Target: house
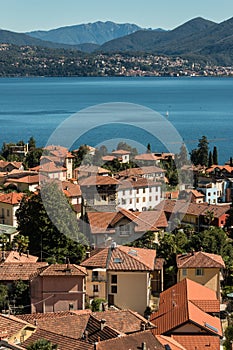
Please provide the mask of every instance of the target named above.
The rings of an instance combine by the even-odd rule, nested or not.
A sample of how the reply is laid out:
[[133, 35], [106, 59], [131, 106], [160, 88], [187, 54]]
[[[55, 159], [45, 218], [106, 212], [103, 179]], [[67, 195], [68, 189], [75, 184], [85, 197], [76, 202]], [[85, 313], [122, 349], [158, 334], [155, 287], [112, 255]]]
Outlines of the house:
[[[35, 326], [12, 315], [8, 315], [0, 314], [0, 349], [5, 349], [5, 347], [1, 347], [4, 343], [10, 347], [6, 347], [6, 349], [19, 349], [12, 346], [15, 344], [19, 344], [24, 341], [32, 335], [36, 328]], [[3, 344], [1, 344], [1, 341], [3, 341]]]
[[125, 164], [125, 163], [129, 163], [130, 159], [130, 155], [131, 153], [130, 151], [122, 150], [115, 150], [117, 151], [112, 151], [111, 155], [115, 157], [120, 161], [118, 162]]
[[103, 176], [108, 176], [110, 173], [110, 171], [101, 167], [93, 165], [82, 165], [79, 167], [74, 169], [74, 178], [79, 179], [86, 177], [98, 175]]
[[118, 207], [123, 208], [134, 211], [140, 211], [152, 209], [161, 202], [162, 194], [161, 183], [156, 182], [152, 180], [144, 178], [133, 177], [131, 178], [126, 178], [125, 180], [121, 180], [117, 190], [118, 194]]
[[156, 166], [143, 166], [141, 167], [131, 168], [118, 172], [118, 174], [117, 174], [120, 178], [137, 177], [141, 177], [155, 181], [164, 181], [165, 171], [163, 169]]
[[188, 201], [192, 203], [198, 203], [196, 204], [202, 203], [204, 202], [205, 196], [203, 193], [194, 189], [185, 189], [187, 190], [180, 191], [179, 194], [179, 199], [182, 199]]
[[92, 243], [97, 247], [104, 247], [109, 245], [113, 240], [118, 244], [123, 244], [126, 242], [131, 242], [143, 236], [143, 234], [149, 231], [154, 233], [154, 242], [158, 243], [159, 232], [164, 231], [168, 225], [164, 212], [156, 211], [131, 212], [131, 211], [124, 209], [120, 209], [116, 212], [91, 212], [87, 213], [87, 226], [88, 230], [86, 233]]
[[31, 307], [32, 313], [39, 312], [43, 313], [70, 310], [75, 310], [84, 309], [85, 305], [85, 283], [86, 271], [83, 267], [73, 264], [50, 264], [52, 265], [43, 267], [30, 281], [31, 297]]
[[84, 212], [95, 211], [99, 210], [100, 211], [115, 211], [117, 203], [117, 188], [119, 184], [119, 181], [109, 176], [100, 176], [91, 176], [80, 180], [79, 182], [83, 197]]
[[25, 174], [21, 173], [21, 174], [17, 176], [15, 175], [9, 176], [6, 180], [5, 184], [4, 185], [5, 187], [14, 186], [18, 191], [23, 192], [27, 191], [34, 192], [36, 191], [38, 186], [39, 186], [39, 174]]
[[0, 193], [0, 223], [6, 225], [17, 227], [17, 225], [16, 212], [20, 205], [20, 203], [24, 195], [24, 193], [20, 193], [13, 192], [9, 193]]
[[208, 179], [204, 181], [198, 181], [197, 190], [203, 192], [205, 196], [205, 200], [203, 200], [209, 204], [216, 204], [218, 203], [218, 199], [221, 195], [218, 190], [215, 183], [214, 183]]
[[[183, 200], [167, 200], [163, 201], [155, 208], [158, 210], [164, 211], [166, 215], [168, 223], [172, 224], [173, 219], [179, 219], [183, 225], [189, 224], [193, 225], [198, 232], [202, 229], [208, 228], [210, 226], [221, 227], [221, 228], [225, 227], [229, 215], [230, 205], [227, 204], [223, 205], [210, 205], [207, 203], [191, 203], [187, 201]], [[211, 216], [211, 222], [209, 217], [209, 216]]]
[[173, 337], [175, 340], [179, 341], [177, 336], [189, 339], [192, 335], [193, 349], [195, 349], [195, 344], [197, 349], [204, 349], [198, 346], [198, 339], [205, 337], [205, 341], [202, 343], [206, 343], [207, 337], [213, 337], [213, 343], [218, 345], [218, 350], [220, 347], [220, 339], [223, 335], [221, 322], [219, 317], [215, 317], [220, 313], [220, 305], [219, 301], [216, 297], [216, 293], [212, 290], [186, 278], [164, 291], [160, 294], [159, 309], [151, 315], [150, 320], [156, 327], [152, 330], [153, 334]]
[[222, 273], [225, 266], [223, 259], [220, 255], [212, 254], [201, 251], [195, 252], [177, 255], [176, 259], [178, 271], [177, 274], [177, 281], [179, 282], [185, 278], [188, 278], [209, 288], [215, 292], [218, 299], [220, 300], [221, 296], [220, 282], [223, 280]]
[[156, 258], [156, 251], [147, 249], [124, 246], [117, 246], [113, 244], [110, 248], [97, 249], [93, 250], [88, 258], [81, 263], [87, 270], [87, 280], [86, 282], [87, 294], [91, 299], [98, 298], [102, 298], [108, 301], [109, 305], [114, 305], [121, 309], [129, 308], [134, 310], [141, 314], [143, 314], [147, 306], [149, 306], [153, 295], [159, 292], [163, 287], [163, 265], [160, 260]]
[[12, 161], [12, 162], [1, 160], [0, 161], [0, 172], [9, 173], [13, 170], [23, 170], [23, 163], [21, 162]]
[[62, 181], [61, 185], [62, 187], [63, 192], [69, 200], [72, 205], [72, 206], [77, 214], [77, 218], [81, 216], [82, 206], [82, 195], [80, 187], [78, 184], [75, 184], [69, 181]]
[[140, 154], [135, 156], [134, 158], [134, 162], [139, 166], [158, 166], [160, 163], [161, 156], [157, 156], [153, 153], [143, 153], [145, 154]]

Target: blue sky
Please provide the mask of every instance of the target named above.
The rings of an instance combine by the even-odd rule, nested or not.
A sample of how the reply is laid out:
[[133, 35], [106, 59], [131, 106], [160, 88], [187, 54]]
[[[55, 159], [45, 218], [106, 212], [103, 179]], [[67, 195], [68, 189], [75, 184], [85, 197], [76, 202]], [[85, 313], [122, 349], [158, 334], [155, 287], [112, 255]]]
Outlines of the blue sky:
[[128, 22], [137, 24], [144, 27], [172, 29], [192, 18], [199, 16], [212, 20], [216, 22], [220, 22], [233, 16], [233, 0], [196, 0], [192, 1], [188, 0], [135, 0], [137, 1], [129, 0], [28, 0], [0, 0], [0, 28], [20, 32], [41, 29], [49, 29], [69, 25], [92, 22], [99, 20], [105, 21], [109, 20], [120, 23]]

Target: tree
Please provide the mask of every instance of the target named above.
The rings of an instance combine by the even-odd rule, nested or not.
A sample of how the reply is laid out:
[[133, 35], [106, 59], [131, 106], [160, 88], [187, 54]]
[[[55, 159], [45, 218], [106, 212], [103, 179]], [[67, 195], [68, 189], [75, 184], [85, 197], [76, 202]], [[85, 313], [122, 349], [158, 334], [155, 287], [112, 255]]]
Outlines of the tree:
[[35, 139], [31, 136], [29, 140], [28, 141], [28, 147], [29, 151], [31, 151], [35, 149], [36, 147], [36, 143]]
[[218, 147], [214, 146], [213, 151], [213, 163], [214, 165], [218, 165], [218, 153], [217, 148]]
[[32, 168], [38, 166], [40, 164], [40, 160], [43, 153], [43, 150], [40, 148], [31, 148], [31, 149], [27, 154], [24, 163], [26, 168]]
[[151, 153], [151, 146], [149, 142], [147, 145], [147, 153]]
[[223, 345], [224, 345], [225, 350], [230, 350], [232, 349], [233, 333], [233, 326], [232, 324], [228, 326], [225, 331], [225, 340]]
[[191, 160], [194, 165], [197, 165], [208, 166], [208, 151], [209, 147], [208, 144], [209, 144], [206, 136], [202, 136], [202, 137], [203, 138], [199, 139], [198, 148], [191, 151]]
[[213, 164], [213, 156], [211, 151], [209, 152], [208, 163], [208, 167], [211, 167]]
[[16, 215], [18, 222], [18, 227], [20, 235], [27, 236], [29, 237], [29, 248], [31, 253], [39, 257], [46, 256], [46, 258], [51, 258], [55, 257], [57, 262], [64, 262], [65, 257], [69, 257], [72, 262], [77, 263], [81, 261], [84, 255], [85, 248], [84, 248], [83, 244], [88, 245], [85, 237], [79, 230], [75, 213], [64, 195], [58, 188], [57, 183], [43, 185], [39, 194], [34, 193], [28, 198], [24, 198], [21, 202], [19, 209], [17, 210]]
[[1, 311], [8, 308], [8, 287], [6, 285], [0, 284], [0, 309]]
[[53, 344], [49, 341], [45, 339], [40, 339], [36, 341], [35, 342], [28, 346], [27, 347], [26, 349], [29, 350], [55, 350], [57, 349], [57, 345], [55, 343], [55, 345]]

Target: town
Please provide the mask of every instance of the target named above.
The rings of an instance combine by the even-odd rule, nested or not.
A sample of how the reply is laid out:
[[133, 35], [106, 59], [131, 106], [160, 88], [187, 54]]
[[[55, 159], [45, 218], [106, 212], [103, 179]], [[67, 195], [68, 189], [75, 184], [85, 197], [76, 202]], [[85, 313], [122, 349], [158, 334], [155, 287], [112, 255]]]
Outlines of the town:
[[225, 164], [219, 165], [217, 150], [209, 151], [207, 138], [203, 135], [198, 145], [191, 153], [191, 162], [183, 144], [179, 154], [153, 152], [149, 143], [146, 153], [138, 154], [137, 150], [123, 141], [111, 152], [103, 145], [98, 149], [85, 144], [72, 151], [59, 145], [51, 145], [38, 149], [32, 136], [27, 143], [3, 144], [0, 163], [0, 309], [0, 349], [35, 349], [47, 344], [48, 349], [68, 349], [99, 350], [139, 348], [144, 350], [155, 349], [219, 349], [224, 345], [225, 349], [231, 349], [233, 298], [232, 278], [233, 274], [233, 205], [233, 163], [231, 157]]
[[233, 76], [233, 69], [231, 65], [227, 66], [223, 66], [212, 62], [205, 62], [194, 57], [187, 58], [176, 56], [172, 57], [164, 55], [159, 55], [143, 53], [111, 53], [98, 53], [88, 54], [73, 50], [54, 50], [30, 46], [17, 46], [10, 44], [0, 44], [1, 61], [0, 64], [0, 76], [8, 76], [12, 77], [17, 76], [53, 76], [104, 77], [108, 76], [129, 77], [141, 76], [154, 77], [166, 77], [198, 76], [203, 77], [208, 76], [212, 77]]

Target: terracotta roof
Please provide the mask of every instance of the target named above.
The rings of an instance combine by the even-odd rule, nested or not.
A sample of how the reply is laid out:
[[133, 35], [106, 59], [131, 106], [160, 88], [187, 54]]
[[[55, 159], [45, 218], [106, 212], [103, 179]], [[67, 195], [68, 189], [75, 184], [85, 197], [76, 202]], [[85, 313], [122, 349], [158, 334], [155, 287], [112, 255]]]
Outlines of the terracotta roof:
[[[39, 171], [41, 172], [52, 173], [57, 172], [66, 171], [66, 168], [61, 166], [57, 166], [54, 162], [50, 162], [42, 164], [39, 167]], [[35, 168], [37, 167], [33, 168], [31, 169], [37, 169]]]
[[118, 185], [119, 183], [119, 181], [109, 176], [100, 176], [96, 175], [98, 176], [93, 176], [87, 177], [79, 181], [81, 187], [84, 186], [97, 186], [114, 185]]
[[101, 342], [97, 343], [96, 348], [96, 350], [125, 350], [142, 349], [142, 343], [146, 343], [146, 349], [150, 350], [155, 349], [161, 350], [165, 348], [164, 347], [159, 341], [156, 337], [154, 337], [152, 333], [148, 330], [143, 332], [136, 333], [129, 335], [120, 337], [106, 341]]
[[141, 176], [146, 174], [150, 174], [165, 173], [165, 170], [161, 168], [154, 166], [144, 166], [142, 167], [132, 168], [128, 169], [118, 172], [118, 176], [119, 175], [123, 177], [137, 176]]
[[18, 178], [8, 178], [7, 181], [9, 183], [13, 182], [14, 183], [19, 183], [34, 184], [38, 183], [39, 185], [39, 175], [37, 174], [33, 175], [29, 175]]
[[103, 156], [102, 159], [104, 162], [112, 161], [117, 158], [115, 156], [105, 155], [107, 156]]
[[116, 150], [111, 152], [114, 156], [114, 154], [117, 155], [127, 155], [131, 153], [130, 151], [122, 150]]
[[161, 335], [157, 335], [155, 336], [161, 344], [165, 346], [165, 345], [169, 345], [171, 350], [188, 350], [171, 337]]
[[62, 181], [61, 183], [63, 191], [67, 197], [80, 197], [82, 195], [80, 187], [78, 184], [74, 184], [69, 181]]
[[196, 267], [205, 268], [225, 268], [225, 264], [221, 256], [219, 255], [207, 253], [201, 251], [197, 252], [177, 255], [176, 262], [177, 260], [177, 267], [180, 268], [198, 268]]
[[84, 173], [88, 173], [101, 174], [109, 173], [111, 172], [107, 169], [105, 169], [101, 167], [93, 165], [81, 165], [81, 166], [75, 169], [76, 170], [78, 171], [81, 176], [83, 172]]
[[106, 268], [107, 264], [108, 252], [108, 248], [98, 248], [100, 249], [96, 249], [91, 252], [91, 257], [84, 260], [80, 265], [88, 268], [97, 267], [102, 268]]
[[80, 315], [87, 315], [91, 313], [91, 310], [89, 309], [85, 309], [87, 310], [79, 310], [65, 311], [51, 312], [41, 313], [21, 314], [17, 315], [17, 319], [18, 318], [27, 322], [33, 324], [37, 323], [39, 325], [45, 321], [48, 320], [56, 319], [61, 317], [62, 318], [75, 315], [75, 316]]
[[5, 203], [13, 205], [19, 204], [25, 194], [21, 193], [12, 192], [10, 193], [0, 193], [0, 201], [1, 203]]
[[216, 312], [218, 307], [218, 313], [220, 309], [219, 302], [216, 297], [216, 293], [208, 288], [188, 279], [183, 280], [160, 294], [159, 310], [151, 315], [151, 322], [157, 326], [153, 331], [157, 334], [167, 334], [172, 333], [172, 331], [187, 323], [192, 323], [198, 326], [207, 333], [222, 336], [222, 328], [220, 319], [205, 312]]
[[21, 162], [12, 161], [12, 162], [1, 160], [0, 161], [0, 168], [4, 168], [8, 166], [9, 165], [11, 165], [18, 169], [22, 166], [23, 163]]
[[110, 327], [106, 324], [101, 329], [101, 324], [102, 322], [91, 315], [90, 316], [86, 326], [84, 333], [85, 335], [85, 332], [88, 332], [88, 340], [93, 343], [100, 341], [101, 341], [118, 337], [118, 336], [122, 334], [118, 331]]
[[154, 270], [154, 267], [156, 255], [156, 251], [142, 248], [129, 247], [125, 246], [118, 246], [115, 248], [105, 248], [98, 250], [96, 254], [85, 260], [81, 264], [81, 266], [90, 267], [94, 267], [107, 268], [108, 270], [135, 271], [149, 271]]
[[220, 348], [220, 338], [216, 336], [210, 335], [212, 336], [197, 334], [199, 335], [172, 335], [172, 338], [181, 344], [188, 350], [201, 350], [209, 348], [209, 349], [214, 350], [219, 350]]
[[106, 320], [106, 325], [108, 325], [112, 328], [115, 329], [120, 332], [125, 334], [130, 333], [137, 332], [141, 330], [141, 323], [143, 322], [148, 323], [148, 320], [143, 317], [136, 312], [135, 312], [131, 310], [128, 309], [124, 310], [109, 310], [101, 312], [96, 312], [92, 313], [93, 316], [99, 320], [104, 319]]
[[168, 213], [177, 212], [179, 212], [185, 214], [185, 213], [196, 216], [201, 216], [199, 215], [205, 216], [207, 211], [212, 211], [214, 215], [214, 218], [218, 218], [227, 213], [230, 208], [230, 205], [214, 205], [206, 203], [188, 203], [187, 201], [183, 200], [173, 200], [167, 199], [159, 203], [156, 207], [156, 209], [160, 209], [163, 210]]
[[164, 228], [168, 226], [167, 220], [164, 211], [153, 211], [133, 212], [126, 209], [120, 208], [117, 213], [113, 212], [90, 212], [86, 215], [88, 215], [88, 219], [90, 226], [91, 232], [92, 234], [103, 233], [109, 233], [113, 234], [115, 232], [113, 228], [116, 224], [120, 222], [124, 218], [129, 218], [127, 219], [135, 224], [135, 232], [145, 232], [150, 230], [156, 231], [160, 228]]
[[205, 197], [205, 195], [197, 190], [191, 189], [193, 190], [186, 190], [186, 192], [190, 193], [196, 198], [201, 198]]
[[0, 263], [0, 280], [5, 281], [20, 280], [18, 279], [25, 280], [29, 280], [31, 276], [37, 272], [41, 267], [45, 267], [49, 264], [45, 262], [34, 262], [29, 263], [21, 262], [16, 262], [12, 263], [10, 262]]
[[161, 184], [152, 180], [144, 178], [139, 178], [135, 177], [137, 178], [128, 178], [124, 180], [120, 180], [118, 190], [134, 188], [144, 188], [155, 187], [161, 185]]
[[58, 345], [58, 349], [61, 350], [93, 350], [93, 345], [83, 342], [74, 338], [59, 334], [57, 334], [56, 329], [50, 331], [38, 328], [26, 341], [21, 344], [25, 347], [27, 347], [36, 341], [41, 339], [45, 339], [49, 341], [54, 345]]
[[207, 173], [211, 173], [216, 169], [222, 170], [226, 170], [228, 173], [232, 173], [233, 171], [233, 167], [229, 165], [222, 165], [224, 166], [218, 165], [214, 165], [209, 168], [207, 169], [206, 170]]
[[134, 159], [136, 160], [140, 160], [144, 161], [142, 160], [149, 161], [156, 161], [161, 159], [161, 157], [156, 156], [152, 153], [143, 153], [145, 154], [140, 154], [135, 156]]
[[37, 256], [29, 255], [15, 251], [1, 251], [0, 249], [0, 262], [11, 263], [15, 263], [24, 262], [22, 263], [36, 262], [38, 261], [38, 257]]
[[12, 315], [6, 315], [0, 314], [0, 332], [2, 332], [6, 331], [7, 333], [7, 338], [12, 336], [20, 331], [26, 327], [31, 327], [29, 328], [33, 329], [32, 325]]
[[84, 276], [87, 274], [85, 268], [74, 264], [51, 264], [43, 270], [40, 274], [40, 276], [65, 276], [63, 275], [70, 276]]

